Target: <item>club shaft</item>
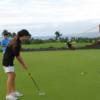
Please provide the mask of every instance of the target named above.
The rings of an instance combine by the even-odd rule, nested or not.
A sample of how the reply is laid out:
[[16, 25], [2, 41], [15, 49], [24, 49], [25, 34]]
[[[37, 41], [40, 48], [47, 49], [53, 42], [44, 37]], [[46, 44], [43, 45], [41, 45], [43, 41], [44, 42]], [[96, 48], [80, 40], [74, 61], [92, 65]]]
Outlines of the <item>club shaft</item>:
[[31, 73], [28, 73], [28, 74], [35, 86], [38, 91], [40, 91], [40, 89], [37, 83], [33, 77], [32, 77]]

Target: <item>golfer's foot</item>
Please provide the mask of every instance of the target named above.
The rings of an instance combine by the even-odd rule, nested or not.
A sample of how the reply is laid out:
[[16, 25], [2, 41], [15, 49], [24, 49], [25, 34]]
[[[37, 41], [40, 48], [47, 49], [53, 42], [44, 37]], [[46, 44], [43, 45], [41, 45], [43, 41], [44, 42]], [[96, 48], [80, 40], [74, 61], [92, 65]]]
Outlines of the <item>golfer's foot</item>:
[[6, 100], [18, 100], [18, 98], [12, 95], [7, 95], [6, 98]]
[[16, 91], [12, 93], [11, 94], [16, 97], [20, 97], [24, 95], [23, 94], [17, 91]]

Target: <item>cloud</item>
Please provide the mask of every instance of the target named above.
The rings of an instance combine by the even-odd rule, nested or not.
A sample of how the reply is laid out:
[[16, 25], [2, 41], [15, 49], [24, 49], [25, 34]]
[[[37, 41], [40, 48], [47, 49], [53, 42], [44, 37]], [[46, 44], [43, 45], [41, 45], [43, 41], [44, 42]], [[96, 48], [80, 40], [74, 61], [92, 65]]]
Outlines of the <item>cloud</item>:
[[31, 23], [54, 23], [71, 22], [82, 21], [86, 20], [95, 19], [99, 19], [100, 17], [100, 6], [99, 8], [100, 1], [98, 0], [75, 0], [77, 1], [69, 0], [0, 0], [0, 24], [11, 24]]

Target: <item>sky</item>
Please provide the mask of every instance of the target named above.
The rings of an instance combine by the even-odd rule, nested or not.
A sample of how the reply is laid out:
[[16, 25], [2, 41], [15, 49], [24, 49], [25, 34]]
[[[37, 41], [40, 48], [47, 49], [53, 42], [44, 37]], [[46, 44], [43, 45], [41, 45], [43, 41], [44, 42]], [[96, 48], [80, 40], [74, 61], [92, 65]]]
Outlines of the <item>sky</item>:
[[29, 27], [37, 28], [37, 30], [43, 28], [45, 28], [50, 25], [50, 26], [54, 27], [58, 27], [59, 25], [63, 25], [68, 23], [74, 24], [72, 23], [84, 22], [89, 20], [90, 21], [95, 21], [95, 22], [97, 25], [100, 21], [100, 0], [65, 0], [0, 0], [0, 27], [7, 27], [9, 26], [11, 28], [15, 26], [21, 25], [25, 25]]

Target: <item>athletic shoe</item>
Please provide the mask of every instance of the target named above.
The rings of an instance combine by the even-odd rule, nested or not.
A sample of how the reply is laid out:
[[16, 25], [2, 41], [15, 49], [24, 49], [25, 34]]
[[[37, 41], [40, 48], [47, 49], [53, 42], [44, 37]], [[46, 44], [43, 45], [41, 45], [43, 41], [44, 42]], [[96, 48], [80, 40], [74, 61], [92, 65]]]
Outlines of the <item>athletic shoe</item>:
[[17, 91], [14, 92], [10, 94], [16, 97], [20, 97], [24, 95]]
[[18, 98], [12, 95], [7, 95], [6, 98], [6, 100], [18, 100]]

